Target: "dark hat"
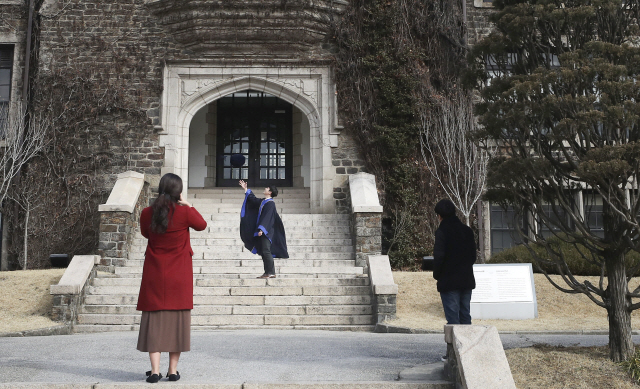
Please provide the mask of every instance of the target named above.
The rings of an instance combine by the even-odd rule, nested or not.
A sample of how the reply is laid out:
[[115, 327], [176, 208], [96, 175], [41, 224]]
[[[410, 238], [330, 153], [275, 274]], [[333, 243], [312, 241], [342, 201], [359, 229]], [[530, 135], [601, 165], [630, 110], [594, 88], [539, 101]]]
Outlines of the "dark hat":
[[454, 216], [456, 211], [456, 208], [452, 201], [448, 199], [443, 199], [438, 202], [435, 207], [435, 212], [443, 218]]
[[232, 154], [230, 158], [230, 162], [232, 167], [239, 168], [243, 166], [246, 160], [244, 155], [240, 154]]

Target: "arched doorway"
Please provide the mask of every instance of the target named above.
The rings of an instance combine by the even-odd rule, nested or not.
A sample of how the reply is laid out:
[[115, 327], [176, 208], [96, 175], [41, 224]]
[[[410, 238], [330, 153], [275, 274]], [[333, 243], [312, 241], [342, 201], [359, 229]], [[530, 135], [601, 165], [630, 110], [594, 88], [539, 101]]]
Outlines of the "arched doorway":
[[[248, 180], [254, 187], [272, 184], [284, 187], [292, 187], [293, 181], [292, 104], [267, 93], [253, 90], [244, 90], [223, 97], [217, 101], [216, 187], [238, 186], [238, 179]], [[241, 154], [244, 160], [244, 165], [238, 166], [233, 163]]]
[[[309, 187], [310, 178], [310, 128], [308, 119], [296, 106], [267, 92], [247, 89], [241, 91], [230, 93], [204, 106], [195, 113], [189, 127], [189, 188], [237, 187], [239, 178], [245, 180], [255, 187], [274, 185], [281, 187]], [[239, 157], [244, 160], [243, 166], [234, 166], [233, 160]]]
[[[293, 188], [309, 187], [311, 213], [333, 213], [335, 208], [333, 194], [335, 171], [332, 162], [331, 148], [337, 146], [335, 95], [330, 69], [326, 67], [299, 68], [265, 67], [230, 67], [204, 66], [192, 67], [171, 65], [165, 69], [165, 74], [161, 118], [160, 146], [166, 150], [162, 174], [170, 172], [189, 178], [186, 188], [214, 188], [217, 182], [217, 118], [217, 101], [233, 93], [245, 91], [260, 91], [276, 97], [292, 105], [293, 125]], [[192, 123], [202, 109], [201, 117], [206, 117], [207, 132], [202, 134], [200, 143], [206, 142], [206, 154], [194, 156]], [[199, 186], [190, 174], [192, 159], [200, 161], [200, 171], [207, 171]], [[216, 126], [212, 131], [211, 126]]]

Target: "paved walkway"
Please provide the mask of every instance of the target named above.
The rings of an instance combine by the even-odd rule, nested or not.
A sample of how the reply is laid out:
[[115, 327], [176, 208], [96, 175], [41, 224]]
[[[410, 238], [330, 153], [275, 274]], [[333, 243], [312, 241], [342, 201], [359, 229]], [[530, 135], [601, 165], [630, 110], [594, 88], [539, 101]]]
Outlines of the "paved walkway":
[[[182, 376], [181, 384], [231, 384], [231, 388], [243, 383], [265, 383], [278, 384], [308, 382], [359, 383], [372, 382], [396, 382], [401, 371], [420, 365], [438, 363], [446, 348], [442, 334], [384, 334], [352, 332], [254, 330], [236, 331], [192, 332], [192, 351], [183, 354], [179, 368]], [[149, 369], [147, 354], [136, 351], [137, 332], [81, 334], [40, 337], [0, 338], [0, 387], [18, 387], [15, 383], [144, 383], [144, 372]], [[607, 345], [607, 336], [595, 335], [501, 335], [505, 348], [523, 347], [538, 343], [558, 345]], [[163, 356], [162, 365], [163, 375], [168, 365], [167, 356]], [[634, 342], [640, 342], [640, 336], [634, 336]]]

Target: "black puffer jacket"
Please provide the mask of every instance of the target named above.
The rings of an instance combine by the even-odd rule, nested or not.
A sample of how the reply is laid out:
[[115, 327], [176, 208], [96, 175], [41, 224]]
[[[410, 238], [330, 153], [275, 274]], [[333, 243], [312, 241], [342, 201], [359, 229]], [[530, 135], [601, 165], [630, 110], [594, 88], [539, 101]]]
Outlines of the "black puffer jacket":
[[462, 223], [457, 216], [452, 216], [442, 220], [435, 234], [434, 257], [434, 267], [433, 276], [437, 281], [437, 288], [438, 292], [444, 292], [455, 290], [474, 289], [476, 285], [473, 273], [473, 265], [476, 260], [476, 246], [473, 232], [471, 228]]

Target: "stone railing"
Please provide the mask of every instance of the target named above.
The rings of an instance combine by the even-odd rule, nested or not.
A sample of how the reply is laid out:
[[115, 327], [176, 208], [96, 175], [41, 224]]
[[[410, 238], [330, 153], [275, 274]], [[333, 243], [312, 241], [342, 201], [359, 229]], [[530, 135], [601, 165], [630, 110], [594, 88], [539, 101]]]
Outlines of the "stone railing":
[[368, 257], [368, 271], [372, 292], [374, 299], [374, 313], [377, 317], [376, 324], [392, 319], [396, 319], [396, 299], [398, 291], [398, 286], [394, 281], [388, 256], [384, 255], [373, 255]]
[[149, 203], [150, 192], [148, 183], [144, 181], [144, 174], [128, 171], [118, 175], [118, 179], [106, 203], [99, 206], [100, 216], [99, 239], [98, 252], [100, 256], [99, 270], [114, 272], [116, 266], [123, 266], [127, 258], [128, 251], [133, 241], [135, 231], [139, 224], [140, 213]]
[[444, 325], [444, 335], [447, 346], [447, 360], [444, 367], [445, 376], [455, 383], [456, 389], [481, 389], [492, 388], [517, 389], [497, 330], [494, 326], [466, 325]]
[[50, 286], [50, 294], [53, 295], [53, 301], [52, 320], [61, 322], [72, 329], [77, 320], [77, 315], [84, 298], [85, 292], [87, 287], [96, 274], [96, 265], [100, 262], [100, 257], [96, 255], [75, 255], [63, 275], [58, 284]]
[[386, 320], [395, 318], [396, 312], [396, 299], [398, 288], [394, 281], [388, 256], [381, 255], [381, 222], [383, 208], [379, 202], [374, 175], [362, 172], [348, 176], [352, 210], [352, 235], [355, 241], [356, 266], [362, 266], [370, 277], [374, 307], [374, 313], [377, 319], [376, 323], [381, 323]]
[[352, 234], [355, 239], [356, 266], [368, 267], [367, 258], [370, 255], [377, 255], [381, 254], [381, 238], [382, 214], [383, 208], [380, 204], [378, 198], [374, 175], [362, 172], [355, 174], [349, 176], [349, 187], [351, 200], [352, 214]]

